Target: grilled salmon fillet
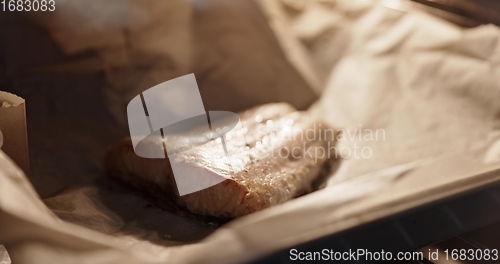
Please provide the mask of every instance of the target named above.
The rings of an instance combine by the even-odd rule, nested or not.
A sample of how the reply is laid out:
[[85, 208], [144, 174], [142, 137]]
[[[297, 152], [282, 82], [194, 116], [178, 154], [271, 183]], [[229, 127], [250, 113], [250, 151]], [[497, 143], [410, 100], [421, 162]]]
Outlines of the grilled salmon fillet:
[[[230, 139], [234, 136], [243, 134], [246, 145], [235, 154], [228, 157], [229, 165], [220, 159], [220, 142], [212, 141], [198, 148], [185, 151], [179, 155], [174, 160], [141, 158], [134, 153], [130, 138], [126, 139], [117, 146], [109, 150], [105, 159], [105, 167], [109, 175], [116, 177], [138, 188], [151, 194], [157, 199], [161, 200], [159, 204], [175, 204], [196, 214], [226, 219], [240, 217], [282, 203], [311, 191], [312, 184], [325, 170], [333, 159], [335, 131], [324, 124], [318, 122], [305, 113], [297, 111], [286, 103], [259, 106], [239, 114], [241, 126], [232, 130], [225, 135], [227, 149], [231, 150], [236, 148]], [[189, 167], [189, 171], [205, 176], [216, 175], [229, 170], [231, 175], [225, 180], [206, 189], [185, 195], [179, 197], [170, 162]]]

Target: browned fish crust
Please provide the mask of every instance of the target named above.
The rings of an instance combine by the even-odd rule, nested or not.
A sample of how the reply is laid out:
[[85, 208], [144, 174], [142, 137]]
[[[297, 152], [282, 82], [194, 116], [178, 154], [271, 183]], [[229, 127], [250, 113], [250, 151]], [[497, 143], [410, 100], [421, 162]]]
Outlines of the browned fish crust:
[[[228, 179], [209, 188], [182, 196], [179, 196], [170, 164], [168, 159], [153, 159], [141, 158], [134, 153], [130, 138], [126, 139], [108, 151], [105, 160], [105, 168], [108, 174], [119, 179], [148, 194], [156, 199], [154, 203], [170, 210], [181, 210], [186, 209], [193, 213], [205, 216], [211, 216], [224, 219], [230, 219], [245, 215], [282, 203], [311, 191], [311, 186], [321, 173], [325, 171], [333, 161], [334, 137], [324, 138], [305, 139], [301, 131], [312, 131], [320, 133], [329, 127], [312, 119], [306, 113], [298, 112], [287, 104], [270, 104], [251, 109], [240, 115], [242, 126], [248, 130], [246, 139], [248, 147], [243, 155], [248, 158], [243, 169], [237, 172]], [[280, 140], [271, 147], [265, 144], [265, 137], [281, 136]], [[195, 167], [199, 165], [200, 172], [218, 164], [206, 163], [194, 163], [189, 165]], [[294, 149], [297, 155], [279, 155], [283, 148], [290, 150]], [[305, 155], [306, 151], [311, 148], [322, 155], [312, 156]], [[193, 151], [187, 151], [185, 157], [191, 157], [198, 154]], [[267, 123], [267, 128], [261, 126]], [[294, 130], [289, 130], [290, 125]]]

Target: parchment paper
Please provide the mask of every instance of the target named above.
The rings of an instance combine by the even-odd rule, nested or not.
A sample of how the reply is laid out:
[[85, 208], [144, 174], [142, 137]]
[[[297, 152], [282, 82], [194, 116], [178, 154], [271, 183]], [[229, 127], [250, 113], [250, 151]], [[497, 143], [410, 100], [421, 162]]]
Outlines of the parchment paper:
[[[61, 117], [46, 118], [33, 125], [48, 128], [34, 140], [37, 171], [62, 180], [65, 175], [72, 184], [70, 188], [48, 186], [42, 201], [28, 179], [4, 153], [0, 152], [0, 243], [5, 245], [14, 263], [240, 263], [273, 251], [333, 233], [472, 188], [500, 180], [498, 157], [498, 86], [498, 28], [490, 26], [464, 30], [420, 13], [407, 13], [382, 7], [368, 8], [353, 25], [354, 30], [348, 41], [348, 51], [332, 69], [324, 95], [312, 111], [337, 127], [353, 128], [387, 129], [385, 141], [357, 142], [373, 148], [374, 158], [345, 160], [326, 188], [276, 207], [241, 218], [216, 229], [211, 223], [196, 222], [153, 207], [143, 198], [128, 188], [104, 177], [100, 164], [108, 138], [114, 138], [113, 124], [105, 120], [82, 117], [78, 120]], [[341, 143], [350, 146], [352, 141]]]

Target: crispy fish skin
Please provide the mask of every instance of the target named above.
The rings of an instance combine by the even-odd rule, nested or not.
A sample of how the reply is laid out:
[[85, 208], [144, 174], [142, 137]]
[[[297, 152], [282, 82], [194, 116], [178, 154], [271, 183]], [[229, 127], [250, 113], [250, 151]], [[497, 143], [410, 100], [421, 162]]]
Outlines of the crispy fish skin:
[[[230, 157], [230, 163], [245, 164], [240, 169], [232, 171], [228, 179], [209, 188], [179, 197], [169, 160], [162, 159], [148, 159], [139, 157], [134, 152], [129, 138], [125, 140], [106, 154], [105, 167], [109, 175], [116, 177], [138, 188], [151, 192], [158, 199], [166, 199], [197, 214], [229, 219], [243, 216], [284, 202], [311, 191], [311, 185], [324, 169], [326, 164], [333, 158], [334, 144], [334, 136], [327, 137], [319, 136], [327, 129], [334, 131], [323, 124], [311, 119], [307, 114], [297, 111], [287, 104], [280, 103], [261, 106], [249, 110], [240, 115], [242, 128], [246, 131], [245, 136], [246, 147], [238, 154]], [[212, 141], [201, 148], [186, 151], [174, 161], [195, 168], [200, 174], [219, 173], [226, 164], [222, 164], [214, 158], [216, 145]], [[228, 148], [232, 148], [231, 139], [226, 142]], [[227, 135], [238, 133], [237, 129], [233, 129]], [[305, 132], [310, 133], [307, 139]], [[310, 139], [311, 132], [314, 137]]]

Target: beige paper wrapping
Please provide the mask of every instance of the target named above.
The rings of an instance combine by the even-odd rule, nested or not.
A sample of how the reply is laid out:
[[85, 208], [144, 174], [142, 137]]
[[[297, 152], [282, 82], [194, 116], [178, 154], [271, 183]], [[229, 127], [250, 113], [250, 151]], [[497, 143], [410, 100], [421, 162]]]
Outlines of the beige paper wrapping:
[[[470, 101], [476, 98], [497, 98], [498, 88], [485, 82], [498, 80], [493, 73], [498, 72], [498, 29], [488, 26], [468, 31], [464, 31], [420, 14], [409, 14], [381, 8], [375, 8], [356, 24], [358, 35], [351, 38], [351, 50], [332, 74], [331, 84], [317, 109], [333, 123], [343, 121], [358, 122], [366, 118], [382, 124], [388, 130], [387, 141], [373, 147], [380, 159], [353, 161], [369, 173], [342, 181], [333, 182], [324, 189], [278, 206], [232, 221], [196, 243], [166, 246], [151, 243], [151, 235], [158, 230], [141, 229], [135, 218], [119, 219], [115, 212], [104, 206], [102, 196], [72, 188], [51, 197], [50, 209], [41, 201], [24, 174], [0, 151], [0, 243], [5, 245], [15, 263], [241, 263], [271, 252], [344, 230], [473, 188], [500, 181], [500, 164], [482, 162], [498, 160], [498, 139], [488, 133], [498, 131], [497, 125], [485, 126], [484, 118], [495, 112], [497, 104], [488, 105]], [[425, 82], [436, 72], [431, 66], [439, 64], [441, 56], [447, 56], [454, 63], [441, 69], [440, 74], [454, 73], [456, 87], [475, 81], [480, 71], [481, 94], [472, 89], [467, 92], [433, 94], [434, 83]], [[444, 100], [458, 107], [457, 103], [471, 103], [471, 115], [459, 115], [452, 130], [430, 106], [440, 105]], [[435, 123], [430, 125], [423, 122], [400, 123], [398, 119], [391, 119], [393, 108], [399, 115], [419, 113], [410, 109], [396, 107], [399, 101], [387, 94], [407, 100], [405, 105], [412, 106], [424, 105], [430, 112], [426, 119]], [[426, 136], [451, 131], [465, 131], [477, 127], [488, 127], [489, 131], [482, 131], [469, 135], [461, 134], [460, 140], [429, 144]], [[473, 159], [464, 146], [461, 154], [441, 155], [446, 147], [478, 144], [479, 137], [483, 146], [492, 145], [487, 151], [488, 155], [484, 157], [484, 150]], [[355, 109], [337, 118], [340, 102], [333, 103], [336, 97], [335, 89], [354, 93], [343, 96], [345, 105]], [[394, 61], [403, 62], [417, 53], [422, 60], [414, 61], [406, 71], [391, 71]], [[137, 198], [127, 193], [120, 193], [126, 211], [132, 210], [130, 203]], [[427, 129], [425, 134], [413, 134], [412, 130], [396, 129], [405, 124], [411, 128]], [[340, 171], [350, 176], [356, 166], [349, 162]], [[378, 53], [393, 48], [402, 50], [406, 56], [394, 57], [392, 52]], [[178, 228], [181, 224], [173, 222], [174, 217], [168, 217], [162, 224]], [[471, 54], [482, 42], [491, 46], [480, 49], [484, 54]], [[411, 75], [414, 82], [399, 84], [394, 80], [402, 80]], [[401, 148], [401, 141], [412, 144], [411, 151]], [[79, 193], [82, 203], [77, 203], [64, 197], [76, 197]], [[52, 212], [67, 216], [68, 222], [62, 221]], [[402, 96], [391, 89], [406, 88]], [[427, 88], [428, 93], [416, 93], [416, 88]], [[452, 53], [447, 49], [451, 46], [463, 53]], [[87, 185], [79, 189], [96, 190], [95, 186]], [[389, 159], [394, 153], [405, 159]], [[375, 168], [382, 165], [391, 168], [379, 171]], [[375, 34], [369, 34], [379, 28], [385, 29]], [[139, 212], [146, 218], [147, 208]], [[422, 153], [432, 147], [433, 153]], [[371, 88], [368, 94], [361, 88]], [[98, 190], [109, 194], [108, 189]], [[392, 98], [381, 103], [382, 98]], [[421, 156], [431, 157], [422, 161]], [[353, 65], [354, 71], [346, 71]], [[450, 114], [450, 108], [442, 115]], [[386, 43], [380, 39], [393, 40]], [[344, 74], [334, 73], [343, 70]], [[395, 163], [404, 164], [392, 167]]]
[[0, 245], [0, 264], [11, 264], [11, 260], [9, 255], [4, 246], [2, 245]]
[[28, 175], [30, 171], [29, 164], [29, 158], [26, 122], [25, 101], [23, 98], [7, 92], [0, 91], [0, 129], [3, 139], [3, 143], [0, 148]]

